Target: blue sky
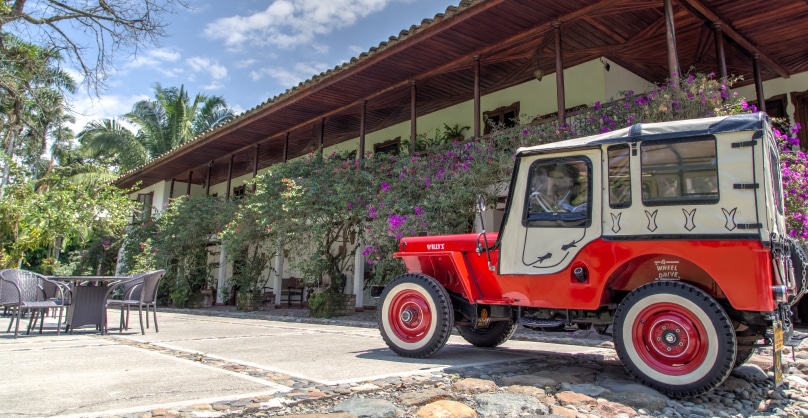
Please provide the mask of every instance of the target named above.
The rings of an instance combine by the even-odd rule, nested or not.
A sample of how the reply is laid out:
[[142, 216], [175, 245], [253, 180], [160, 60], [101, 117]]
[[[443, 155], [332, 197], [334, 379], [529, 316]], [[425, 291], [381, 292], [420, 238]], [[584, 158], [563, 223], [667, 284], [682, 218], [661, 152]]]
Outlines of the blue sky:
[[142, 51], [135, 58], [124, 52], [115, 54], [115, 68], [107, 81], [107, 88], [97, 97], [83, 89], [73, 98], [72, 107], [77, 113], [74, 129], [76, 134], [88, 121], [119, 116], [128, 112], [136, 101], [153, 97], [152, 85], [159, 82], [163, 87], [185, 85], [188, 92], [222, 96], [239, 113], [251, 108], [313, 76], [343, 63], [405, 29], [444, 11], [450, 5], [457, 5], [459, 0], [191, 0], [192, 10], [184, 9], [169, 17], [168, 37], [161, 40], [160, 44]]

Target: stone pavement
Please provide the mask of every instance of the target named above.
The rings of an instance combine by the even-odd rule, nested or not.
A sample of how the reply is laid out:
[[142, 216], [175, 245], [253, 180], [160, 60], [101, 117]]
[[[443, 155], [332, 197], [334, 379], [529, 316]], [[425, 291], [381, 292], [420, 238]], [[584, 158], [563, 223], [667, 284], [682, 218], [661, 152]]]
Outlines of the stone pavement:
[[575, 418], [655, 416], [808, 416], [808, 352], [798, 350], [793, 361], [789, 355], [790, 374], [786, 386], [774, 389], [766, 372], [772, 365], [764, 350], [738, 369], [718, 391], [691, 399], [673, 400], [629, 379], [616, 357], [609, 338], [584, 331], [573, 333], [543, 333], [520, 330], [512, 341], [497, 349], [474, 349], [455, 336], [433, 359], [417, 360], [397, 357], [385, 347], [376, 329], [374, 310], [334, 319], [308, 318], [308, 310], [284, 309], [244, 313], [220, 307], [201, 310], [163, 310], [159, 313], [161, 333], [115, 332], [103, 337], [90, 330], [59, 336], [49, 333], [12, 339], [0, 333], [0, 351], [4, 365], [0, 390], [0, 416], [218, 417], [225, 416], [393, 417], [398, 416], [444, 417], [559, 416]]

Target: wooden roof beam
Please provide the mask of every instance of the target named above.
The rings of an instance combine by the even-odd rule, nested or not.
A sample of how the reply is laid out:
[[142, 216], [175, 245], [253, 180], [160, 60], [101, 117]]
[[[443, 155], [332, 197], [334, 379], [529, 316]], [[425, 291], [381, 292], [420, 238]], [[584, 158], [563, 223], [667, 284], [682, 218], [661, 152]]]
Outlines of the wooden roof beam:
[[[499, 44], [490, 46], [466, 55], [434, 69], [413, 77], [417, 81], [451, 70], [463, 69], [473, 65], [473, 55], [480, 55], [484, 58], [490, 51], [502, 48], [502, 45], [511, 45], [530, 37], [537, 33], [550, 31], [552, 22], [548, 22], [538, 26], [534, 30], [521, 33], [503, 41]], [[625, 0], [602, 0], [597, 3], [562, 16], [558, 20], [563, 23], [575, 20], [595, 11], [610, 7]], [[409, 80], [405, 80], [389, 86], [367, 97], [333, 110], [322, 115], [326, 117], [346, 111], [355, 107], [363, 100], [370, 100], [409, 85]], [[289, 131], [294, 131], [311, 124], [321, 116], [309, 120], [287, 129]], [[283, 134], [283, 131], [270, 135], [260, 142], [267, 142]], [[223, 136], [226, 132], [216, 132], [215, 137]], [[458, 63], [468, 61], [468, 64], [458, 65]], [[543, 46], [546, 39], [542, 39]], [[545, 37], [551, 40], [552, 36]], [[279, 103], [274, 106], [283, 106]]]
[[791, 73], [782, 65], [772, 58], [762, 53], [759, 49], [727, 23], [719, 16], [698, 0], [680, 0], [694, 10], [710, 23], [721, 23], [723, 32], [725, 34], [753, 56], [757, 54], [760, 61], [768, 68], [783, 78], [789, 78]]
[[[355, 74], [401, 49], [434, 36], [434, 27], [430, 27], [422, 38], [414, 39], [410, 38], [389, 47], [383, 52], [362, 60], [349, 71], [342, 71], [306, 86], [298, 87], [294, 94], [283, 98], [264, 108], [260, 105], [250, 111], [251, 113], [213, 133], [196, 141], [186, 144], [187, 150], [172, 149], [168, 154], [155, 159], [117, 179], [116, 183], [122, 180], [133, 177], [157, 166], [169, 163], [255, 121], [272, 113], [275, 108], [281, 108], [300, 101], [314, 92], [342, 80], [351, 74]], [[534, 29], [515, 35], [497, 44], [470, 53], [424, 73], [410, 77], [414, 80], [420, 80], [448, 71], [469, 68], [473, 65], [473, 57], [478, 54], [484, 58], [487, 53], [507, 46], [516, 44], [551, 29], [552, 21], [536, 26]], [[310, 125], [322, 117], [328, 117], [358, 106], [361, 101], [373, 99], [409, 85], [410, 80], [403, 80], [356, 101], [330, 111], [294, 126], [268, 136], [257, 142], [263, 144], [283, 135], [288, 131], [294, 131]], [[562, 23], [573, 21], [608, 8], [626, 0], [601, 0], [596, 3], [561, 16], [556, 19]], [[483, 5], [472, 8], [472, 12], [466, 11], [453, 19], [463, 21], [506, 0], [492, 0]], [[235, 152], [239, 152], [252, 146], [251, 144]]]
[[699, 35], [696, 49], [695, 54], [693, 58], [693, 63], [697, 64], [700, 63], [710, 48], [714, 46], [714, 43], [711, 34], [715, 32], [703, 26], [699, 31]]
[[588, 16], [583, 18], [584, 21], [595, 28], [599, 30], [615, 42], [619, 44], [624, 44], [627, 40], [622, 36], [615, 31], [611, 29], [611, 27], [607, 25], [602, 24], [596, 20]]

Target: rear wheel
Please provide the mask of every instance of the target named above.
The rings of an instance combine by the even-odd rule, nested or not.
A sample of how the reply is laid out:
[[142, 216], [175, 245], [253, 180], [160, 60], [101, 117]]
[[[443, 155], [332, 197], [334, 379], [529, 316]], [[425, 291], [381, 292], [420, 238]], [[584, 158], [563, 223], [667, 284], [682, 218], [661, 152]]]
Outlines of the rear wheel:
[[734, 363], [734, 367], [740, 366], [746, 363], [753, 356], [755, 352], [755, 348], [747, 348], [743, 349], [738, 349], [735, 362]]
[[449, 337], [454, 320], [452, 307], [448, 293], [437, 281], [423, 274], [409, 273], [396, 277], [382, 292], [379, 303], [378, 323], [383, 339], [390, 349], [404, 357], [424, 358], [432, 355], [445, 345]]
[[627, 371], [639, 381], [670, 396], [679, 397], [695, 396], [713, 389], [724, 381], [734, 366], [736, 351], [736, 340], [731, 321], [721, 306], [710, 295], [695, 287], [681, 282], [661, 281], [647, 284], [631, 292], [620, 304], [615, 314], [614, 327], [614, 339], [616, 350]]
[[469, 325], [458, 325], [456, 327], [462, 337], [470, 343], [478, 347], [495, 347], [500, 345], [507, 341], [514, 333], [517, 327], [517, 324], [509, 320], [507, 321], [496, 321], [491, 323], [486, 327], [479, 327], [475, 329]]

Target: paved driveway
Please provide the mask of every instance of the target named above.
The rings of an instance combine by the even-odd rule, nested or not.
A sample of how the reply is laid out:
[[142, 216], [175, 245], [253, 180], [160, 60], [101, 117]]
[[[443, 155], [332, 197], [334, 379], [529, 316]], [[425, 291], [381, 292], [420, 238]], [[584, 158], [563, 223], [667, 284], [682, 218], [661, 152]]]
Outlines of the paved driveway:
[[[513, 341], [497, 349], [481, 349], [470, 346], [454, 335], [446, 347], [430, 359], [408, 359], [397, 356], [388, 349], [376, 329], [254, 319], [203, 316], [172, 313], [159, 313], [160, 333], [149, 330], [142, 336], [136, 327], [120, 335], [115, 331], [103, 337], [90, 330], [60, 336], [50, 333], [13, 339], [6, 334], [0, 334], [0, 355], [3, 373], [0, 377], [0, 417], [37, 416], [92, 416], [142, 411], [160, 406], [171, 407], [285, 392], [296, 388], [368, 381], [384, 377], [428, 373], [450, 367], [486, 364], [537, 356], [544, 352], [598, 352], [602, 349]], [[116, 323], [114, 313], [110, 311], [111, 322]]]

